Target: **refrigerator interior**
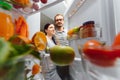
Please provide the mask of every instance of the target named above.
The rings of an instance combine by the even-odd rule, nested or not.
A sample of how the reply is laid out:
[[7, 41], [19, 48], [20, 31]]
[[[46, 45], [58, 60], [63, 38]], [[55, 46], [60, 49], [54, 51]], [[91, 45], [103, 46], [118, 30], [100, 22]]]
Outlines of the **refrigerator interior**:
[[[118, 11], [115, 9], [116, 5], [114, 5], [118, 2], [114, 3], [116, 2], [112, 0], [71, 0], [72, 2], [69, 7], [66, 11], [65, 14], [64, 14], [67, 19], [67, 23], [66, 21], [68, 27], [68, 31], [71, 27], [72, 28], [76, 26], [80, 26], [85, 22], [91, 20], [95, 21], [95, 23], [97, 26], [102, 28], [102, 35], [101, 40], [106, 42], [108, 45], [111, 44], [116, 33], [116, 29], [115, 25], [118, 25], [114, 23], [119, 23], [114, 21], [116, 20], [117, 22], [118, 18], [119, 17], [113, 15], [115, 14], [119, 15], [117, 14], [118, 13], [114, 13], [114, 9], [115, 11], [116, 12]], [[75, 49], [76, 57], [74, 61], [70, 66], [70, 73], [73, 78], [73, 80], [91, 80], [84, 77], [88, 76], [83, 74], [85, 74], [83, 68], [84, 70], [84, 67], [82, 63], [81, 57], [78, 51], [76, 44], [77, 44], [75, 40], [71, 40], [73, 41], [70, 41], [70, 46], [71, 46]], [[26, 18], [28, 23], [30, 27], [30, 39], [35, 32], [40, 30], [40, 23], [41, 25], [40, 21], [41, 15], [40, 15], [41, 13], [39, 12], [35, 14], [33, 14], [30, 16]], [[34, 21], [34, 23], [33, 23], [33, 19], [37, 21]], [[80, 5], [80, 2], [84, 2], [82, 3]]]
[[[95, 21], [95, 27], [101, 27], [102, 29], [102, 37], [100, 39], [101, 41], [105, 41], [107, 45], [111, 45], [115, 35], [116, 35], [117, 31], [116, 33], [116, 28], [118, 28], [114, 25], [116, 24], [117, 25], [115, 21], [116, 17], [118, 19], [115, 15], [116, 14], [118, 14], [114, 12], [114, 10], [116, 11], [115, 5], [115, 1], [111, 0], [74, 0], [73, 2], [67, 11], [65, 15], [67, 18], [68, 16], [68, 30], [76, 26], [81, 26], [84, 22], [89, 21]], [[70, 42], [70, 46], [72, 46], [75, 50], [76, 54], [76, 58], [72, 65], [70, 67], [71, 74], [74, 80], [85, 80], [87, 79], [83, 77], [85, 76], [81, 73], [84, 73], [83, 69], [84, 67], [81, 61], [81, 58], [77, 48], [77, 44], [75, 40], [71, 40]], [[84, 2], [78, 7], [78, 5], [80, 1], [84, 1]], [[86, 80], [92, 80], [90, 79], [90, 78]], [[91, 79], [93, 80], [95, 79]]]

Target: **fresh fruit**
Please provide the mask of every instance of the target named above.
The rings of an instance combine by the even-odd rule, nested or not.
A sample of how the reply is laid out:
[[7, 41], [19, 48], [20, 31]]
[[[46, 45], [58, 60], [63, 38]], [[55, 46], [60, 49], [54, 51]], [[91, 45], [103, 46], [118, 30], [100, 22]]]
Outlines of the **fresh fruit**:
[[59, 46], [57, 45], [49, 49], [50, 55], [51, 60], [57, 65], [62, 66], [68, 65], [72, 63], [74, 59], [75, 55], [74, 49], [72, 47], [66, 46]]
[[13, 0], [15, 3], [23, 6], [28, 6], [30, 4], [30, 0]]
[[40, 65], [36, 64], [34, 64], [32, 68], [32, 75], [34, 75], [38, 74], [41, 70], [41, 69]]
[[22, 6], [14, 4], [13, 3], [13, 7], [17, 9], [22, 8]]
[[47, 0], [41, 0], [41, 2], [45, 4], [46, 2], [47, 4]]
[[3, 64], [4, 64], [8, 57], [10, 53], [11, 47], [10, 43], [5, 40], [4, 38], [0, 38], [0, 69]]
[[28, 44], [32, 43], [31, 42], [31, 40], [26, 37], [18, 35], [13, 35], [15, 36], [12, 36], [9, 40], [11, 43], [19, 45]]
[[67, 35], [72, 36], [73, 32], [74, 33], [73, 29], [69, 29], [71, 30], [68, 30]]
[[73, 29], [74, 33], [78, 33], [80, 29], [80, 27], [74, 27]]
[[32, 4], [32, 8], [36, 10], [36, 11], [40, 9], [39, 8], [38, 4], [34, 3]]
[[5, 13], [0, 12], [0, 37], [3, 37], [7, 40], [12, 36], [14, 35], [14, 24], [13, 24], [11, 16]]
[[46, 35], [42, 32], [37, 32], [33, 35], [32, 40], [32, 42], [36, 47], [38, 50], [44, 50], [46, 48], [47, 38], [46, 40]]

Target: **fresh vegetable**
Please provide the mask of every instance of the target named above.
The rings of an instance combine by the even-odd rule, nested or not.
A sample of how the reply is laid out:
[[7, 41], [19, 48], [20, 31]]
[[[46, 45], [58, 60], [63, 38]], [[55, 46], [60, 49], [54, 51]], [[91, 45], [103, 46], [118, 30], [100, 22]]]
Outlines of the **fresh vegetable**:
[[102, 43], [96, 40], [90, 40], [86, 42], [83, 47], [84, 50], [89, 48], [90, 47], [97, 47], [102, 46]]
[[12, 7], [9, 3], [1, 1], [0, 2], [0, 7], [3, 9], [7, 10], [11, 10], [12, 8]]
[[1, 68], [6, 65], [12, 66], [12, 64], [16, 63], [18, 60], [24, 58], [26, 56], [31, 54], [32, 55], [39, 59], [41, 59], [39, 55], [40, 53], [33, 48], [32, 45], [33, 44], [23, 44], [25, 45], [12, 44], [11, 42], [7, 41], [3, 38], [0, 38], [0, 68]]
[[113, 66], [115, 63], [116, 59], [120, 57], [120, 46], [109, 46], [101, 44], [99, 41], [95, 40], [90, 40], [86, 42], [83, 47], [83, 51], [84, 55], [88, 60], [94, 64], [104, 67], [106, 67]]

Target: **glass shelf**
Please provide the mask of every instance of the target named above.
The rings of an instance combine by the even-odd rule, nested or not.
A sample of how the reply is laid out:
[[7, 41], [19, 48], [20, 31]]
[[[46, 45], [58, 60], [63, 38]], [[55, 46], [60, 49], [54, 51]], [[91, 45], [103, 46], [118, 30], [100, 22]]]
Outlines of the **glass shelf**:
[[[47, 3], [43, 3], [39, 1], [39, 2], [35, 2], [33, 0], [30, 0], [30, 5], [24, 7], [21, 7], [21, 8], [16, 8], [13, 6], [13, 8], [12, 9], [13, 11], [16, 11], [18, 13], [22, 14], [23, 15], [29, 16], [35, 14], [52, 6], [53, 6], [65, 0], [48, 0]], [[8, 2], [10, 5], [13, 5], [14, 3], [8, 2], [8, 1], [10, 1], [10, 0], [6, 0], [6, 2]], [[35, 7], [39, 7], [36, 9], [33, 7], [33, 4], [35, 4]], [[12, 0], [11, 0], [12, 1]], [[16, 5], [17, 5], [17, 4]]]

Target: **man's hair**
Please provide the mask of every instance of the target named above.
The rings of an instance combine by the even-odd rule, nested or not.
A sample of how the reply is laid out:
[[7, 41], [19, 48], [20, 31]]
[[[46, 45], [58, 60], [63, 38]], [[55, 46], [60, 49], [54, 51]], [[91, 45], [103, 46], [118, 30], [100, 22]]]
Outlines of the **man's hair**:
[[55, 18], [54, 16], [54, 21], [55, 21], [57, 16], [62, 16], [64, 20], [64, 16], [61, 14], [56, 14]]

